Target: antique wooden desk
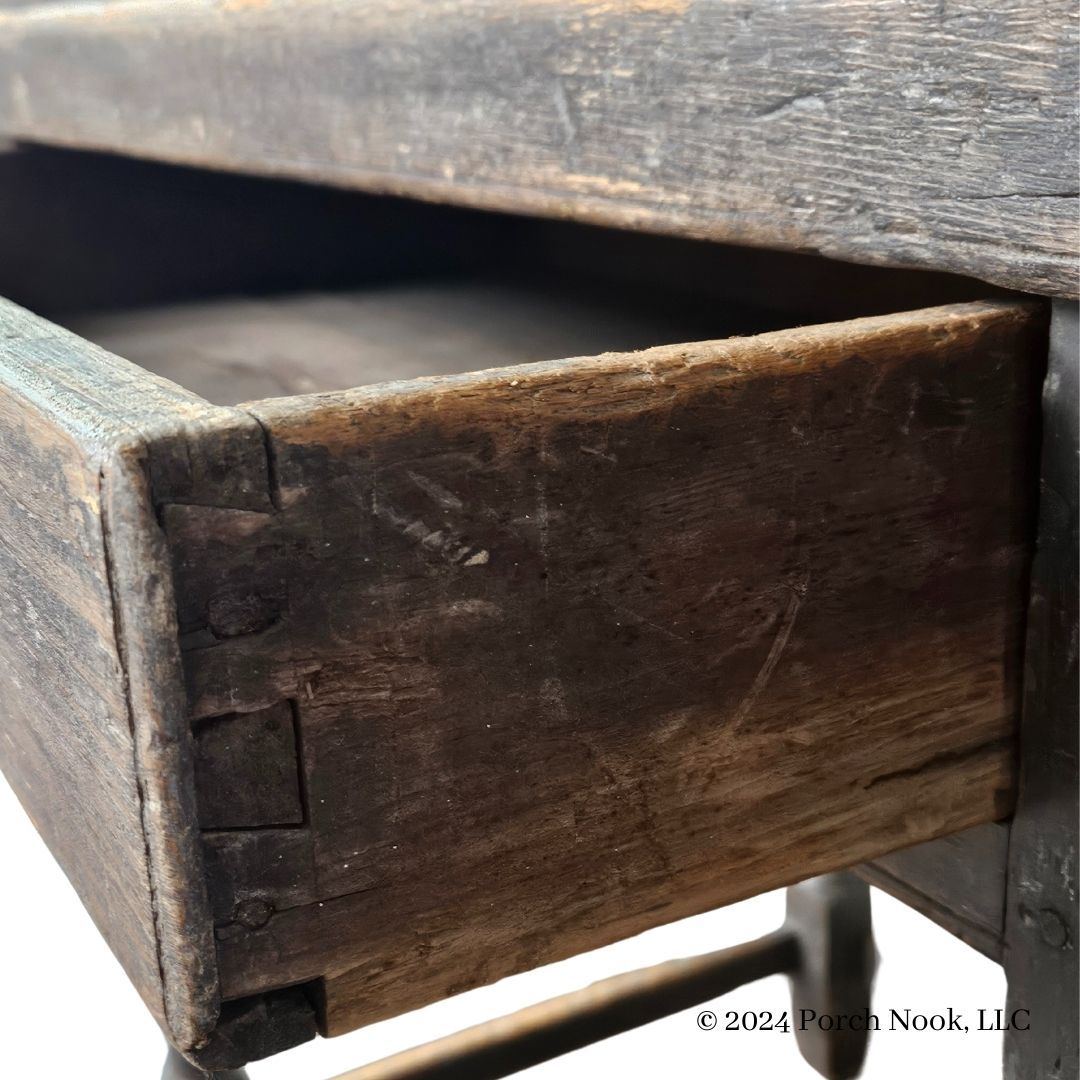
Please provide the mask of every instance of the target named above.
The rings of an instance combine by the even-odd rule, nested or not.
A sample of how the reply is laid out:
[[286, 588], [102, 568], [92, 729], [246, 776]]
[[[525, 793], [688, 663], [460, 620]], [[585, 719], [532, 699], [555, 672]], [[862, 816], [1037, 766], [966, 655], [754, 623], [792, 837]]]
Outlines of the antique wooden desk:
[[1070, 3], [475, 0], [118, 2], [0, 6], [0, 238], [5, 302], [0, 311], [0, 753], [4, 771], [173, 1046], [204, 1069], [229, 1069], [316, 1035], [337, 1033], [714, 906], [847, 867], [900, 896], [1006, 967], [1011, 1007], [1031, 1009], [1031, 1030], [1006, 1036], [1008, 1078], [1076, 1077], [1077, 158], [1075, 9]]

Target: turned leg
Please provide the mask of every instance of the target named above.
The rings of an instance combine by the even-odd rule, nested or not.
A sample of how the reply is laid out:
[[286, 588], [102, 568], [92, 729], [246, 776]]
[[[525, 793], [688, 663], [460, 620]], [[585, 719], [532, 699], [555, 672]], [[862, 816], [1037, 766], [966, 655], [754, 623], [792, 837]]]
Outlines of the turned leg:
[[190, 1063], [170, 1045], [164, 1067], [161, 1076], [161, 1080], [249, 1080], [248, 1075], [245, 1069], [240, 1069], [210, 1072], [205, 1071]]
[[799, 1022], [805, 1011], [820, 1017], [868, 1015], [877, 960], [872, 931], [869, 887], [854, 875], [844, 872], [814, 878], [788, 889], [785, 928], [792, 930], [799, 944], [799, 963], [790, 975], [792, 999], [792, 1019], [799, 1048], [806, 1061], [828, 1080], [849, 1080], [860, 1073], [870, 1036], [866, 1026], [826, 1029], [812, 1023], [804, 1025]]

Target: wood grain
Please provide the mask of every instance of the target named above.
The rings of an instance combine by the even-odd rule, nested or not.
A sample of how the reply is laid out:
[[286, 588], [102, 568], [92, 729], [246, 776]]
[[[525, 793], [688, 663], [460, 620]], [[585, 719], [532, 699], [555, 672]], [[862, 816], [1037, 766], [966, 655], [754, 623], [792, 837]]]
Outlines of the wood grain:
[[11, 376], [8, 357], [45, 359], [37, 343], [20, 338], [19, 317], [6, 308], [0, 309], [0, 477], [0, 561], [4, 598], [0, 613], [0, 738], [5, 775], [152, 1013], [161, 1021], [165, 1013], [133, 746], [107, 568], [105, 530], [101, 513], [100, 460], [90, 456], [54, 416], [31, 401]]
[[1032, 527], [1033, 412], [1045, 343], [1045, 316], [1037, 305], [987, 302], [728, 340], [564, 360], [221, 409], [7, 303], [0, 308], [0, 569], [12, 588], [0, 614], [4, 770], [171, 1040], [208, 1066], [230, 1067], [312, 1036], [315, 1016], [330, 1034], [802, 877], [1002, 817], [1011, 810], [1022, 594]]
[[263, 710], [223, 716], [199, 725], [195, 728], [195, 778], [199, 824], [203, 830], [302, 825], [304, 816], [300, 793], [298, 760], [292, 713], [286, 702]]
[[154, 498], [266, 504], [267, 482], [260, 429], [243, 413], [212, 409], [196, 397], [5, 301], [0, 302], [0, 556], [5, 595], [0, 622], [2, 765], [6, 775], [145, 1002], [179, 1048], [190, 1050], [206, 1038], [217, 1021], [220, 996], [194, 807], [190, 742], [168, 558], [154, 512]]
[[[1006, 291], [950, 274], [860, 266], [805, 254], [739, 247], [542, 218], [493, 213], [267, 177], [213, 171], [97, 153], [23, 144], [0, 159], [0, 294], [95, 340], [99, 332], [124, 334], [114, 345], [100, 342], [130, 360], [146, 349], [150, 368], [168, 363], [183, 385], [216, 402], [213, 369], [205, 362], [186, 370], [160, 347], [169, 338], [186, 352], [261, 341], [258, 336], [223, 335], [230, 305], [238, 316], [312, 326], [313, 302], [346, 291], [359, 300], [361, 286], [377, 313], [379, 293], [403, 294], [404, 286], [475, 286], [486, 279], [505, 289], [526, 288], [541, 301], [557, 297], [562, 311], [548, 332], [554, 334], [565, 320], [585, 331], [580, 309], [587, 305], [598, 328], [614, 324], [618, 313], [629, 327], [644, 317], [667, 330], [651, 341], [629, 340], [620, 331], [604, 341], [582, 339], [544, 354], [542, 359], [680, 340], [695, 340], [1003, 296]], [[240, 401], [278, 395], [274, 350], [260, 355]], [[307, 350], [305, 371], [314, 381], [287, 386], [288, 394], [345, 388], [321, 382], [324, 353], [335, 337], [323, 330], [317, 351]], [[740, 309], [772, 312], [779, 321], [742, 323], [727, 319]], [[431, 354], [435, 347], [401, 323], [390, 330]], [[184, 309], [206, 326], [185, 338], [178, 303], [187, 300]], [[340, 304], [324, 306], [318, 314], [340, 329]], [[499, 312], [486, 311], [473, 325], [504, 324]], [[501, 333], [503, 348], [520, 349], [518, 335]], [[398, 356], [398, 378], [407, 370], [408, 358]], [[219, 358], [227, 366], [237, 358], [224, 350]], [[517, 307], [511, 296], [502, 312]]]
[[954, 271], [1042, 294], [1076, 296], [1077, 233], [1076, 8], [1065, 0], [969, 0], [945, 7], [933, 0], [840, 0], [735, 4], [688, 0], [617, 4], [578, 0], [460, 0], [355, 4], [342, 0], [170, 0], [158, 3], [43, 7], [0, 15], [0, 132], [20, 139], [117, 151], [179, 162], [303, 178], [351, 187], [745, 244], [811, 251], [856, 261]]
[[[275, 850], [294, 865], [268, 876], [263, 848], [216, 840], [218, 912], [259, 900], [261, 918], [218, 923], [222, 991], [230, 997], [321, 979], [323, 1024], [331, 1034], [747, 895], [1007, 815], [1011, 807], [1023, 582], [1032, 522], [1032, 416], [1045, 341], [1045, 317], [1037, 306], [984, 303], [720, 341], [532, 365], [248, 405], [266, 432], [274, 486], [272, 511], [181, 505], [167, 510], [192, 716], [211, 717], [292, 700], [299, 723], [308, 827]], [[274, 609], [272, 625], [232, 638], [206, 632], [211, 606], [232, 602]]]

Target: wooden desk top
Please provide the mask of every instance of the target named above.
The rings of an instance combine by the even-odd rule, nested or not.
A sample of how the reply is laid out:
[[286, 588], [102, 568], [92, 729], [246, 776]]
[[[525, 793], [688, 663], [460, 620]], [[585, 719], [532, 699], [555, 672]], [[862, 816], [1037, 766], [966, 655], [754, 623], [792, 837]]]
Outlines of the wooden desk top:
[[1036, 294], [1077, 296], [1077, 152], [1075, 10], [1070, 0], [983, 0], [948, 6], [932, 1], [716, 3], [711, 0], [443, 0], [396, 0], [359, 4], [338, 0], [152, 0], [15, 7], [0, 17], [0, 134], [31, 141], [102, 149], [218, 168], [290, 176], [344, 186], [772, 248], [812, 251], [852, 261], [953, 271]]

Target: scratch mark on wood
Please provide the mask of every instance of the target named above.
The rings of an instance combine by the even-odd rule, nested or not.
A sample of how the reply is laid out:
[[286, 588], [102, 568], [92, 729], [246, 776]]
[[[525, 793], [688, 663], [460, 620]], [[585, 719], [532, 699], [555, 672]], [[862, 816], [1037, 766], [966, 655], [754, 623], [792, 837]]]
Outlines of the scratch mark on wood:
[[561, 78], [557, 77], [554, 84], [554, 93], [553, 97], [556, 113], [564, 133], [564, 144], [569, 145], [577, 139], [577, 129], [571, 111], [569, 102]]
[[463, 510], [463, 504], [461, 500], [449, 490], [428, 477], [410, 470], [406, 473], [414, 483], [444, 509], [449, 510]]
[[605, 597], [601, 597], [602, 601], [614, 611], [619, 614], [630, 617], [638, 623], [650, 627], [670, 639], [681, 643], [687, 646], [693, 646], [693, 641], [663, 626], [648, 619], [629, 608], [617, 604]]
[[810, 575], [808, 570], [800, 582], [794, 585], [786, 582], [785, 586], [791, 594], [780, 618], [770, 650], [749, 689], [736, 710], [732, 719], [732, 730], [738, 730], [753, 708], [772, 676], [783, 652], [787, 645], [799, 611], [807, 591]]

